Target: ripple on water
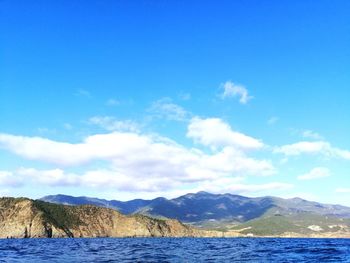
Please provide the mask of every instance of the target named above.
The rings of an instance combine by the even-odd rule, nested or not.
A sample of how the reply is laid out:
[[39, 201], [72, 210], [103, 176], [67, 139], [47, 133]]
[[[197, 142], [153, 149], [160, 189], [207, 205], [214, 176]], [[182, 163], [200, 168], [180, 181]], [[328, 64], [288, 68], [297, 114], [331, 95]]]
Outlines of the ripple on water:
[[285, 239], [263, 238], [141, 238], [111, 238], [81, 239], [76, 239], [22, 239], [0, 240], [0, 262], [120, 262], [219, 262], [324, 262], [350, 262], [350, 239]]

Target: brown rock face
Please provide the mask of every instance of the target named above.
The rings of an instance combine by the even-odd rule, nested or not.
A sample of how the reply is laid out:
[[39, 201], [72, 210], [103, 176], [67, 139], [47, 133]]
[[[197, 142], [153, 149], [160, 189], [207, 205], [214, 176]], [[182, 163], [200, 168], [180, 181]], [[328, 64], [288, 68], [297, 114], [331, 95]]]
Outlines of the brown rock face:
[[38, 237], [51, 237], [53, 231], [60, 234], [60, 236], [64, 236], [64, 233], [63, 233], [53, 225], [48, 222], [46, 222], [42, 211], [40, 211], [34, 206], [33, 201], [28, 199], [22, 198], [14, 199], [16, 198], [0, 198], [0, 238], [8, 238], [15, 237], [19, 238]]
[[0, 198], [0, 238], [22, 238], [45, 237], [177, 237], [206, 236], [210, 237], [217, 236], [222, 236], [222, 232], [200, 230], [184, 225], [176, 220], [163, 220], [155, 219], [140, 215], [126, 216], [114, 210], [110, 209], [87, 205], [74, 207], [54, 204], [22, 198]]

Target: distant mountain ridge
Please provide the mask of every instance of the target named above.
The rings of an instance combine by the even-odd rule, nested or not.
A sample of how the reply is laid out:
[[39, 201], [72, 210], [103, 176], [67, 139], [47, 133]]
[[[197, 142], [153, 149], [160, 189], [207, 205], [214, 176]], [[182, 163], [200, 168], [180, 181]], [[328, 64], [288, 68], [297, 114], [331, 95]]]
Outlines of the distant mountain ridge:
[[147, 206], [153, 200], [148, 200], [136, 199], [128, 201], [109, 200], [82, 196], [78, 197], [71, 196], [58, 194], [59, 195], [51, 195], [40, 198], [40, 200], [52, 203], [70, 205], [94, 205], [114, 209], [119, 211], [125, 214], [131, 214], [138, 210], [139, 208]]
[[213, 194], [205, 192], [200, 192], [196, 193], [191, 193], [172, 199], [168, 199], [160, 197], [150, 200], [137, 199], [128, 201], [109, 200], [86, 197], [76, 197], [65, 195], [52, 195], [41, 198], [44, 201], [54, 203], [70, 205], [79, 205], [88, 204], [115, 209], [125, 214], [142, 214], [162, 218], [170, 218], [177, 219], [185, 223], [211, 228], [215, 228], [219, 225], [225, 225], [229, 224], [234, 225], [241, 224], [249, 221], [276, 215], [289, 216], [308, 213], [323, 216], [329, 216], [337, 218], [350, 218], [350, 207], [338, 205], [323, 204], [305, 200], [299, 198], [285, 199], [271, 196], [253, 198], [230, 194]]

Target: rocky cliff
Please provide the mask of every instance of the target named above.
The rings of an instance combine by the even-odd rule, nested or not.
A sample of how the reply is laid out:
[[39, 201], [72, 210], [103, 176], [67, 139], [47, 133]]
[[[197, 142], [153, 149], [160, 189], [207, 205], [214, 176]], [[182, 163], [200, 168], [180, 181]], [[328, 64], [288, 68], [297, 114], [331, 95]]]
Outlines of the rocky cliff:
[[0, 198], [0, 238], [14, 238], [55, 237], [192, 237], [207, 236], [209, 237], [222, 236], [222, 232], [200, 230], [187, 226], [176, 220], [160, 220], [141, 215], [126, 216], [112, 209], [105, 208], [88, 205], [78, 206], [68, 206], [48, 203], [41, 201], [33, 200], [25, 198]]

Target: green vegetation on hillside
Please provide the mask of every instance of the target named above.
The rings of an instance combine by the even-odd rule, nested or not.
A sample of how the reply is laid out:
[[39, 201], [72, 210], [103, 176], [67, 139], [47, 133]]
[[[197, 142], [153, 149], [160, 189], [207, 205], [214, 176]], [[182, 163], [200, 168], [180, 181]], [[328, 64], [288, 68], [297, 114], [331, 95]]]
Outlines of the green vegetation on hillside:
[[34, 200], [36, 201], [33, 201], [36, 208], [44, 213], [44, 217], [50, 222], [56, 226], [63, 229], [68, 231], [69, 228], [73, 228], [83, 223], [80, 221], [78, 216], [70, 211], [75, 208], [62, 205], [44, 202], [45, 201]]
[[16, 198], [10, 197], [1, 197], [0, 200], [0, 205], [3, 207], [8, 207], [19, 202], [25, 201], [26, 200], [30, 200], [30, 199], [23, 197]]
[[240, 233], [246, 234], [251, 233], [258, 236], [281, 235], [287, 232], [291, 232], [306, 235], [319, 232], [335, 232], [350, 227], [349, 220], [334, 217], [318, 215], [309, 213], [301, 213], [288, 216], [282, 215], [277, 215], [255, 219], [231, 228], [233, 230], [238, 230], [243, 229]]

